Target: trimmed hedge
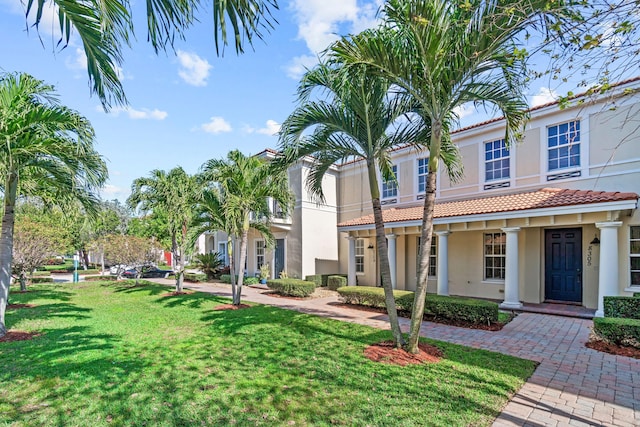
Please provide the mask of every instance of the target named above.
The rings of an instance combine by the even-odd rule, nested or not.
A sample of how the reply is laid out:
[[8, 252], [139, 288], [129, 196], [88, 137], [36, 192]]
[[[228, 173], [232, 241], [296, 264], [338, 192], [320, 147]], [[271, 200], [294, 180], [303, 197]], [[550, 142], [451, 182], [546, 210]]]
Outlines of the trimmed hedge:
[[31, 273], [33, 277], [48, 277], [50, 276], [50, 272], [45, 270], [46, 271], [42, 271], [38, 270]]
[[314, 275], [309, 275], [305, 276], [305, 281], [312, 282], [314, 283], [316, 287], [321, 287], [323, 286], [322, 275], [316, 274]]
[[190, 282], [205, 282], [207, 279], [207, 275], [203, 273], [184, 273], [184, 280]]
[[286, 279], [273, 279], [267, 280], [267, 286], [272, 290], [278, 293], [286, 296], [301, 297], [309, 297], [315, 290], [315, 283], [298, 279], [288, 278]]
[[244, 279], [243, 284], [248, 285], [254, 285], [259, 284], [260, 279], [254, 276], [249, 276]]
[[629, 346], [640, 349], [640, 320], [636, 319], [617, 318], [609, 317], [605, 317], [603, 318], [594, 318], [594, 328], [593, 326], [594, 333], [604, 340], [617, 345]]
[[54, 279], [50, 277], [34, 277], [30, 279], [31, 284], [32, 283], [53, 283], [54, 281]]
[[84, 278], [85, 281], [115, 281], [117, 280], [117, 276], [113, 275], [102, 275], [98, 276], [89, 276]]
[[494, 302], [483, 300], [457, 297], [451, 296], [431, 295], [427, 295], [425, 303], [425, 314], [431, 314], [438, 318], [443, 318], [451, 320], [460, 320], [476, 324], [488, 324], [498, 321], [499, 305]]
[[604, 316], [606, 317], [640, 319], [640, 298], [635, 297], [617, 296], [604, 296]]
[[[345, 303], [350, 304], [368, 306], [378, 308], [386, 308], [384, 293], [384, 289], [380, 287], [356, 286], [345, 286], [337, 289], [337, 291]], [[399, 310], [410, 311], [413, 303], [414, 293], [410, 291], [398, 290], [393, 291], [396, 304]]]
[[346, 278], [342, 276], [335, 275], [333, 275], [328, 277], [327, 284], [328, 289], [332, 290], [336, 290], [341, 287], [347, 286], [347, 278]]

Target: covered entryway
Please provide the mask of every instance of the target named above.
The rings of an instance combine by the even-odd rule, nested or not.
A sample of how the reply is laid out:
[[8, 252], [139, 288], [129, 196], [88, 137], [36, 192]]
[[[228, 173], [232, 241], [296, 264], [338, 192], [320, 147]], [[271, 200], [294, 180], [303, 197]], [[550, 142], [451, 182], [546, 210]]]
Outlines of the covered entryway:
[[582, 228], [568, 228], [566, 229], [557, 229], [545, 230], [545, 300], [578, 303], [582, 304], [583, 284], [582, 276], [583, 272], [582, 261]]

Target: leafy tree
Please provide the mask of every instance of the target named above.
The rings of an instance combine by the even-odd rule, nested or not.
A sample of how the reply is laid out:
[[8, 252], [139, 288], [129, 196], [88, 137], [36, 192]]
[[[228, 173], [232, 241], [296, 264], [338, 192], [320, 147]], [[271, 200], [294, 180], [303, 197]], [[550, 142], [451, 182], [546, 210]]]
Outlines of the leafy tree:
[[59, 104], [53, 87], [27, 74], [2, 74], [0, 78], [0, 141], [0, 167], [4, 197], [4, 207], [0, 238], [0, 337], [6, 334], [4, 318], [10, 283], [16, 201], [19, 195], [38, 196], [48, 203], [67, 203], [71, 200], [78, 200], [89, 213], [95, 213], [98, 199], [94, 192], [103, 184], [108, 175], [106, 164], [93, 146], [94, 132], [89, 122], [78, 113]]
[[[395, 180], [391, 167], [390, 150], [402, 144], [416, 144], [425, 137], [424, 126], [420, 120], [408, 120], [407, 115], [414, 107], [406, 98], [395, 96], [389, 92], [391, 84], [390, 80], [368, 73], [364, 67], [349, 69], [336, 65], [321, 64], [305, 74], [298, 89], [301, 104], [284, 122], [281, 129], [281, 150], [287, 165], [312, 155], [315, 160], [307, 180], [307, 187], [312, 194], [324, 201], [322, 186], [323, 177], [333, 164], [354, 159], [362, 159], [366, 165], [375, 223], [378, 256], [387, 310], [395, 343], [400, 347], [404, 341], [398, 320], [392, 285], [380, 197], [379, 170], [385, 180]], [[320, 91], [326, 95], [326, 100], [309, 100], [312, 91]]]
[[[63, 46], [68, 45], [71, 34], [75, 31], [81, 40], [87, 60], [87, 69], [92, 92], [98, 95], [103, 105], [107, 109], [114, 104], [126, 104], [126, 99], [118, 71], [123, 62], [123, 47], [130, 46], [130, 40], [134, 33], [134, 19], [131, 0], [116, 0], [92, 2], [53, 0], [28, 0], [26, 13], [28, 17], [32, 8], [36, 9], [34, 27], [39, 28], [43, 11], [52, 3], [58, 8], [59, 26]], [[264, 31], [269, 31], [276, 22], [272, 14], [278, 7], [277, 0], [213, 0], [214, 42], [217, 54], [221, 54], [230, 37], [233, 37], [236, 53], [242, 53], [246, 44], [252, 45], [254, 37], [262, 39]], [[160, 0], [147, 2], [146, 16], [147, 20], [148, 39], [156, 52], [172, 50], [176, 39], [184, 39], [187, 31], [198, 20], [196, 14], [204, 9], [208, 9], [209, 3], [202, 0]]]
[[218, 213], [210, 212], [210, 214], [225, 218], [217, 225], [224, 225], [223, 230], [232, 238], [240, 240], [240, 253], [237, 285], [235, 281], [235, 270], [231, 269], [233, 301], [234, 306], [240, 304], [248, 242], [248, 233], [251, 228], [263, 235], [268, 246], [273, 246], [273, 236], [270, 231], [270, 223], [273, 214], [270, 210], [268, 200], [273, 198], [281, 207], [283, 212], [287, 215], [291, 206], [292, 196], [290, 192], [286, 173], [264, 159], [256, 156], [247, 157], [238, 150], [233, 150], [228, 153], [226, 160], [211, 159], [203, 165], [201, 176], [203, 181], [208, 183], [207, 187], [217, 187], [221, 196], [217, 201]]
[[[116, 264], [120, 266], [131, 266], [137, 270], [137, 278], [139, 278], [142, 272], [142, 267], [152, 264], [157, 261], [161, 252], [156, 242], [152, 239], [120, 234], [110, 234], [101, 237], [101, 247], [104, 248], [104, 257], [112, 264]], [[119, 277], [124, 271], [123, 267], [118, 273]]]
[[193, 249], [193, 245], [189, 245], [189, 228], [193, 219], [193, 208], [200, 196], [199, 184], [195, 177], [189, 175], [179, 166], [167, 172], [159, 170], [152, 171], [149, 177], [137, 178], [132, 185], [132, 193], [126, 202], [134, 209], [138, 208], [142, 213], [153, 212], [161, 212], [166, 215], [169, 234], [171, 241], [171, 250], [173, 255], [176, 280], [176, 292], [182, 292], [185, 262], [185, 258]]
[[155, 238], [159, 243], [163, 249], [170, 250], [171, 248], [171, 240], [168, 225], [167, 216], [165, 212], [161, 210], [155, 210], [143, 216], [131, 218], [128, 223], [127, 234], [134, 235], [140, 237]]
[[469, 102], [494, 106], [504, 114], [506, 122], [506, 140], [510, 143], [516, 142], [527, 118], [527, 103], [523, 91], [527, 75], [524, 59], [518, 44], [518, 38], [538, 18], [542, 17], [547, 5], [545, 1], [518, 2], [462, 1], [445, 2], [433, 0], [389, 0], [383, 8], [384, 22], [380, 29], [367, 31], [340, 41], [333, 48], [333, 55], [351, 66], [367, 66], [372, 73], [386, 77], [419, 105], [416, 111], [430, 127], [430, 137], [425, 145], [430, 151], [420, 249], [417, 287], [413, 306], [408, 351], [416, 353], [425, 300], [436, 191], [436, 178], [443, 145], [456, 122], [455, 108]]

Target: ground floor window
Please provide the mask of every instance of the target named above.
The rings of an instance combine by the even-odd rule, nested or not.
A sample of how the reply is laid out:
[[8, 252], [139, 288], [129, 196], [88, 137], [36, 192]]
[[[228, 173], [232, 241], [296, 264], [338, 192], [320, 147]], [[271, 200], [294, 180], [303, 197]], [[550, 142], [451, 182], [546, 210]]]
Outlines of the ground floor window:
[[[435, 234], [432, 236], [429, 257], [428, 277], [436, 277], [437, 273], [436, 269], [437, 261], [437, 237]], [[416, 269], [418, 269], [420, 260], [419, 256], [421, 237], [417, 237], [417, 248], [416, 252], [417, 254], [417, 258]]]
[[261, 266], [265, 263], [265, 242], [261, 240], [257, 240], [259, 241], [256, 241], [256, 270], [259, 270]]
[[640, 286], [640, 226], [631, 226], [630, 229], [630, 286]]
[[504, 280], [505, 276], [506, 239], [505, 233], [484, 233], [484, 280]]
[[356, 273], [364, 273], [364, 256], [365, 252], [364, 239], [356, 239], [355, 244], [355, 261]]

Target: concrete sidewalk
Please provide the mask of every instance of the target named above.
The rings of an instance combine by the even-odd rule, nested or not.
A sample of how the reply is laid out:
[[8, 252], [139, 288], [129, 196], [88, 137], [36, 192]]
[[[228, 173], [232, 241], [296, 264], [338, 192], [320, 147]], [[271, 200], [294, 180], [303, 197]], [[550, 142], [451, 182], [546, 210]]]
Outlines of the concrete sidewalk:
[[[423, 323], [423, 335], [435, 339], [498, 352], [536, 361], [540, 364], [530, 379], [506, 406], [493, 426], [640, 426], [640, 360], [598, 352], [585, 347], [593, 321], [530, 313], [522, 313], [500, 331], [494, 332], [454, 327], [428, 322]], [[264, 289], [244, 287], [242, 296], [245, 300], [339, 320], [363, 324], [382, 329], [389, 329], [387, 317], [380, 313], [337, 307], [338, 298], [334, 296], [304, 300], [277, 298], [266, 294]], [[208, 283], [204, 284], [186, 284], [187, 288], [222, 296], [231, 296], [230, 285]], [[400, 319], [403, 330], [409, 330], [409, 319]], [[172, 281], [156, 280], [171, 285]]]

